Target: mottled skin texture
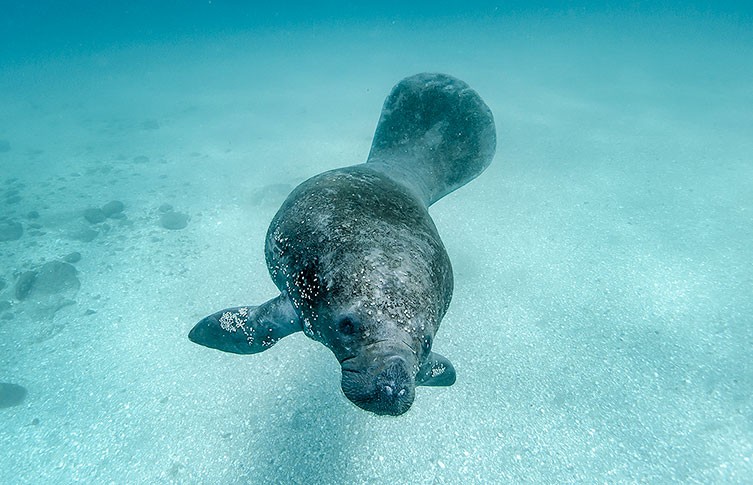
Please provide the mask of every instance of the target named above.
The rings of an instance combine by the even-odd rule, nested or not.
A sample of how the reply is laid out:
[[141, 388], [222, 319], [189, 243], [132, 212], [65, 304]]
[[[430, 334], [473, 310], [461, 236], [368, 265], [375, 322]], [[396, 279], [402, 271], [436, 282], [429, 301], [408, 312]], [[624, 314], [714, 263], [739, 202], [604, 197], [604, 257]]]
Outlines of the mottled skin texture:
[[[450, 262], [435, 226], [423, 204], [410, 192], [383, 174], [362, 165], [327, 172], [314, 177], [300, 185], [286, 201], [271, 223], [266, 240], [266, 258], [271, 277], [279, 289], [287, 292], [303, 321], [306, 334], [319, 342], [332, 323], [321, 324], [322, 316], [327, 320], [341, 316], [330, 313], [334, 307], [344, 316], [353, 311], [363, 324], [363, 330], [372, 332], [368, 340], [380, 338], [380, 334], [399, 328], [420, 339], [425, 338], [428, 331], [435, 332], [450, 303], [453, 282]], [[333, 346], [328, 339], [324, 345]]]
[[[373, 389], [360, 389], [348, 380], [362, 377], [353, 370], [368, 368], [370, 361], [395, 356], [411, 382], [430, 351], [431, 343], [451, 300], [453, 282], [451, 264], [441, 240], [424, 204], [411, 192], [385, 175], [364, 165], [325, 172], [301, 184], [289, 197], [271, 223], [266, 240], [266, 259], [272, 278], [281, 292], [287, 293], [302, 322], [305, 334], [329, 347], [343, 366], [343, 391], [359, 405], [361, 397], [373, 399]], [[412, 400], [414, 384], [403, 382], [406, 390], [406, 410]], [[377, 365], [366, 371], [366, 378], [376, 378], [385, 366]]]
[[270, 225], [266, 240], [266, 262], [280, 295], [260, 305], [229, 308], [205, 317], [188, 333], [192, 342], [231, 353], [250, 354], [264, 351], [285, 336], [299, 331], [330, 348], [341, 364], [343, 393], [357, 406], [377, 414], [400, 415], [412, 406], [416, 386], [450, 386], [456, 381], [452, 363], [432, 350], [432, 342], [451, 300], [453, 281], [451, 263], [427, 209], [432, 203], [476, 177], [487, 167], [495, 153], [496, 139], [493, 116], [480, 97], [461, 80], [442, 74], [416, 74], [399, 82], [385, 101], [367, 163], [325, 172], [304, 182], [289, 195]]

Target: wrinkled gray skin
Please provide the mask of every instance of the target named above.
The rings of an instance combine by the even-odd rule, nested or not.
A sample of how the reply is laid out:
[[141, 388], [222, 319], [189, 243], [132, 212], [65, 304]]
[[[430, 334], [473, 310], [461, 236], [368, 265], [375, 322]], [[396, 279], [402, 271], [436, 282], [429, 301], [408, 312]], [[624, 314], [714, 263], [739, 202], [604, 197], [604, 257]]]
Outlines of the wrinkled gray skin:
[[325, 172], [302, 183], [288, 197], [269, 226], [265, 251], [267, 266], [281, 295], [259, 306], [228, 308], [202, 319], [188, 335], [196, 343], [228, 352], [244, 354], [261, 352], [287, 335], [301, 330], [309, 337], [326, 345], [342, 365], [342, 392], [359, 407], [381, 415], [400, 415], [409, 409], [415, 398], [415, 386], [446, 386], [455, 383], [455, 370], [447, 359], [431, 350], [434, 337], [451, 300], [453, 280], [449, 258], [427, 209], [430, 204], [476, 177], [491, 162], [496, 144], [493, 117], [479, 96], [460, 80], [441, 74], [420, 74], [401, 81], [386, 100], [367, 163]]

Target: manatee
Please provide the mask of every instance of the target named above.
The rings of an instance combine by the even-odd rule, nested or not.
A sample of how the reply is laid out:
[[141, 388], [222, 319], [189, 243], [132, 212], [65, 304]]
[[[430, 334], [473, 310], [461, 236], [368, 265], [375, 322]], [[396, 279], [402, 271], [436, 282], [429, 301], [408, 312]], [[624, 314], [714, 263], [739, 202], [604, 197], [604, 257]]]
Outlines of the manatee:
[[251, 354], [264, 351], [286, 336], [299, 331], [329, 348], [341, 364], [341, 387], [344, 395], [358, 407], [379, 415], [402, 415], [413, 405], [416, 386], [450, 386], [457, 380], [450, 360], [432, 350], [434, 338], [451, 301], [454, 280], [450, 260], [427, 207], [476, 177], [491, 163], [497, 145], [493, 115], [480, 96], [464, 82], [445, 74], [420, 73], [402, 80], [392, 90], [384, 104], [366, 163], [330, 170], [306, 180], [289, 194], [270, 224], [265, 241], [265, 256], [269, 273], [281, 294], [264, 303], [223, 309], [202, 319], [190, 330], [189, 339], [197, 344], [235, 354]]

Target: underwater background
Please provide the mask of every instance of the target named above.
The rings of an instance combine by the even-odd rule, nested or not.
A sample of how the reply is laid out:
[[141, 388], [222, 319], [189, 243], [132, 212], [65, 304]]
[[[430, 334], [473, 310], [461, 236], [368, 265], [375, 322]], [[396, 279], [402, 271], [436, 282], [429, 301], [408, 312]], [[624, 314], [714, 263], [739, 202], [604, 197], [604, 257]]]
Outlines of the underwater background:
[[[272, 6], [216, 0], [147, 2], [0, 1], [0, 483], [421, 483], [753, 483], [753, 12], [731, 2], [356, 2], [284, 3]], [[322, 171], [365, 161], [384, 98], [401, 78], [424, 71], [450, 73], [474, 87], [495, 114], [498, 141], [495, 161], [479, 178], [438, 202], [430, 210], [453, 263], [456, 293], [433, 346], [455, 364], [459, 381], [448, 389], [419, 387], [413, 408], [401, 417], [379, 417], [358, 409], [341, 394], [339, 365], [328, 349], [298, 333], [259, 355], [236, 356], [193, 345], [186, 335], [196, 321], [219, 308], [263, 302], [277, 294], [264, 262], [264, 234], [279, 205], [298, 183]]]

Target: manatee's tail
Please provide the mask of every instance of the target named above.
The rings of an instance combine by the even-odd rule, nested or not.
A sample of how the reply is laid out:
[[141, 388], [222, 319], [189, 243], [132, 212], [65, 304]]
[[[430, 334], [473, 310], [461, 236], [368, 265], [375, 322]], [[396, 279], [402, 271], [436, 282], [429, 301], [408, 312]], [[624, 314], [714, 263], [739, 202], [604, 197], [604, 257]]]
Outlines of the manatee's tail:
[[495, 127], [492, 113], [477, 93], [462, 81], [444, 74], [421, 73], [407, 78], [396, 85], [386, 100], [377, 127], [367, 163], [414, 189], [428, 205], [465, 184], [480, 174], [491, 163], [496, 145]]

